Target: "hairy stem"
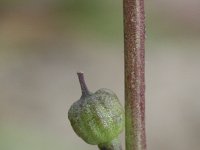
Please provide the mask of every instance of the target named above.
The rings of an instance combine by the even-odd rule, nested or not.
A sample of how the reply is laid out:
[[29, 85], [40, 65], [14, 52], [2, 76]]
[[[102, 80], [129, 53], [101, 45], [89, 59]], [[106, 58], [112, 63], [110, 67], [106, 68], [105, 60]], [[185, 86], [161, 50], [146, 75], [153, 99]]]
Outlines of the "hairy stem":
[[126, 138], [126, 150], [146, 150], [146, 146], [145, 123], [145, 67], [144, 49], [145, 41], [145, 24], [144, 19], [145, 21], [144, 12], [144, 0], [123, 0], [124, 16], [124, 43], [125, 77], [125, 110], [126, 120], [125, 124], [126, 128], [125, 130]]
[[121, 144], [118, 138], [115, 139], [110, 142], [102, 144], [99, 144], [98, 146], [100, 150], [122, 150]]

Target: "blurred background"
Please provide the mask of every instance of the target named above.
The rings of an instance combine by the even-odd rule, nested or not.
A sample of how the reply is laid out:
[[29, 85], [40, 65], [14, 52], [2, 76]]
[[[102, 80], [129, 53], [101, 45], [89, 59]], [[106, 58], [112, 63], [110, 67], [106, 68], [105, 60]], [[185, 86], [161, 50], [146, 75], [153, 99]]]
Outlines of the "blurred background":
[[[76, 72], [80, 70], [85, 72], [86, 81], [91, 91], [95, 91], [100, 88], [105, 87], [114, 90], [122, 102], [124, 101], [123, 48], [123, 33], [122, 0], [117, 0], [0, 0], [0, 122], [0, 150], [64, 150], [93, 150], [98, 148], [95, 146], [87, 145], [74, 133], [67, 118], [67, 113], [69, 108], [74, 101], [78, 100], [81, 94], [77, 77]], [[200, 0], [152, 0], [146, 2], [146, 25], [147, 29], [146, 52], [146, 111], [147, 141], [148, 149], [155, 150], [198, 150], [200, 146], [200, 68]], [[123, 134], [121, 139], [124, 145]]]

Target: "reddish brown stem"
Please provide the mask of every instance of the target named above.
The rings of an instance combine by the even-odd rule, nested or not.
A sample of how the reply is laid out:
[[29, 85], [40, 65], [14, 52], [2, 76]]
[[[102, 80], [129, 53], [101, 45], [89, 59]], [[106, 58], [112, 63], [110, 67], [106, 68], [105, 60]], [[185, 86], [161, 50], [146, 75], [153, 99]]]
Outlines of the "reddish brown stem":
[[144, 12], [144, 0], [123, 0], [124, 14], [124, 46], [125, 68], [125, 103], [126, 125], [126, 150], [146, 150], [146, 146], [145, 123], [145, 79], [144, 75], [145, 69], [144, 51], [145, 39], [145, 24], [144, 19], [145, 21]]

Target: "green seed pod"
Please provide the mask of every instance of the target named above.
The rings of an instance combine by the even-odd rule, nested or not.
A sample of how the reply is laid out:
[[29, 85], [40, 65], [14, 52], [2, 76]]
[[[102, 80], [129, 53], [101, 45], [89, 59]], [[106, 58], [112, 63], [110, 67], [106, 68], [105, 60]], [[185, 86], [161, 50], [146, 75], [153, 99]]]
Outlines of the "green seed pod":
[[112, 146], [113, 142], [117, 143], [116, 140], [122, 131], [124, 127], [124, 112], [123, 108], [118, 99], [115, 93], [108, 89], [101, 89], [97, 91], [94, 93], [89, 92], [89, 91], [85, 83], [83, 73], [77, 73], [78, 75], [82, 91], [82, 95], [80, 99], [74, 103], [73, 104], [69, 110], [68, 115], [71, 125], [77, 135], [83, 139], [86, 143], [94, 145], [98, 145], [100, 148], [106, 146], [104, 145]]

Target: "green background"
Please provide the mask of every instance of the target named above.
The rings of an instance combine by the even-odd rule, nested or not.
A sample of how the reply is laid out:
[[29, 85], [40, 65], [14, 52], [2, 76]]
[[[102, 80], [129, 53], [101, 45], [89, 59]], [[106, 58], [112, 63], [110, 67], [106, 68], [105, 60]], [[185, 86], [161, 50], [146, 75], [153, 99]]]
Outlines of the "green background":
[[[69, 149], [78, 150], [92, 150], [97, 149], [97, 147], [86, 144], [74, 133], [67, 118], [67, 113], [70, 106], [73, 102], [79, 99], [81, 94], [78, 81], [76, 74], [77, 71], [84, 71], [89, 90], [94, 91], [103, 87], [111, 89], [118, 95], [122, 103], [124, 102], [123, 47], [123, 32], [122, 1], [116, 0], [0, 0], [0, 7], [0, 95], [0, 150], [65, 150]], [[200, 87], [200, 71], [199, 67], [200, 61], [200, 47], [199, 43], [200, 39], [200, 21], [199, 17], [200, 13], [200, 2], [196, 0], [166, 0], [153, 0], [145, 2], [147, 39], [146, 40], [146, 113], [147, 141], [148, 149], [163, 150], [197, 150], [200, 146], [200, 121], [199, 117], [200, 109], [199, 93]], [[121, 138], [124, 147], [124, 132]]]

